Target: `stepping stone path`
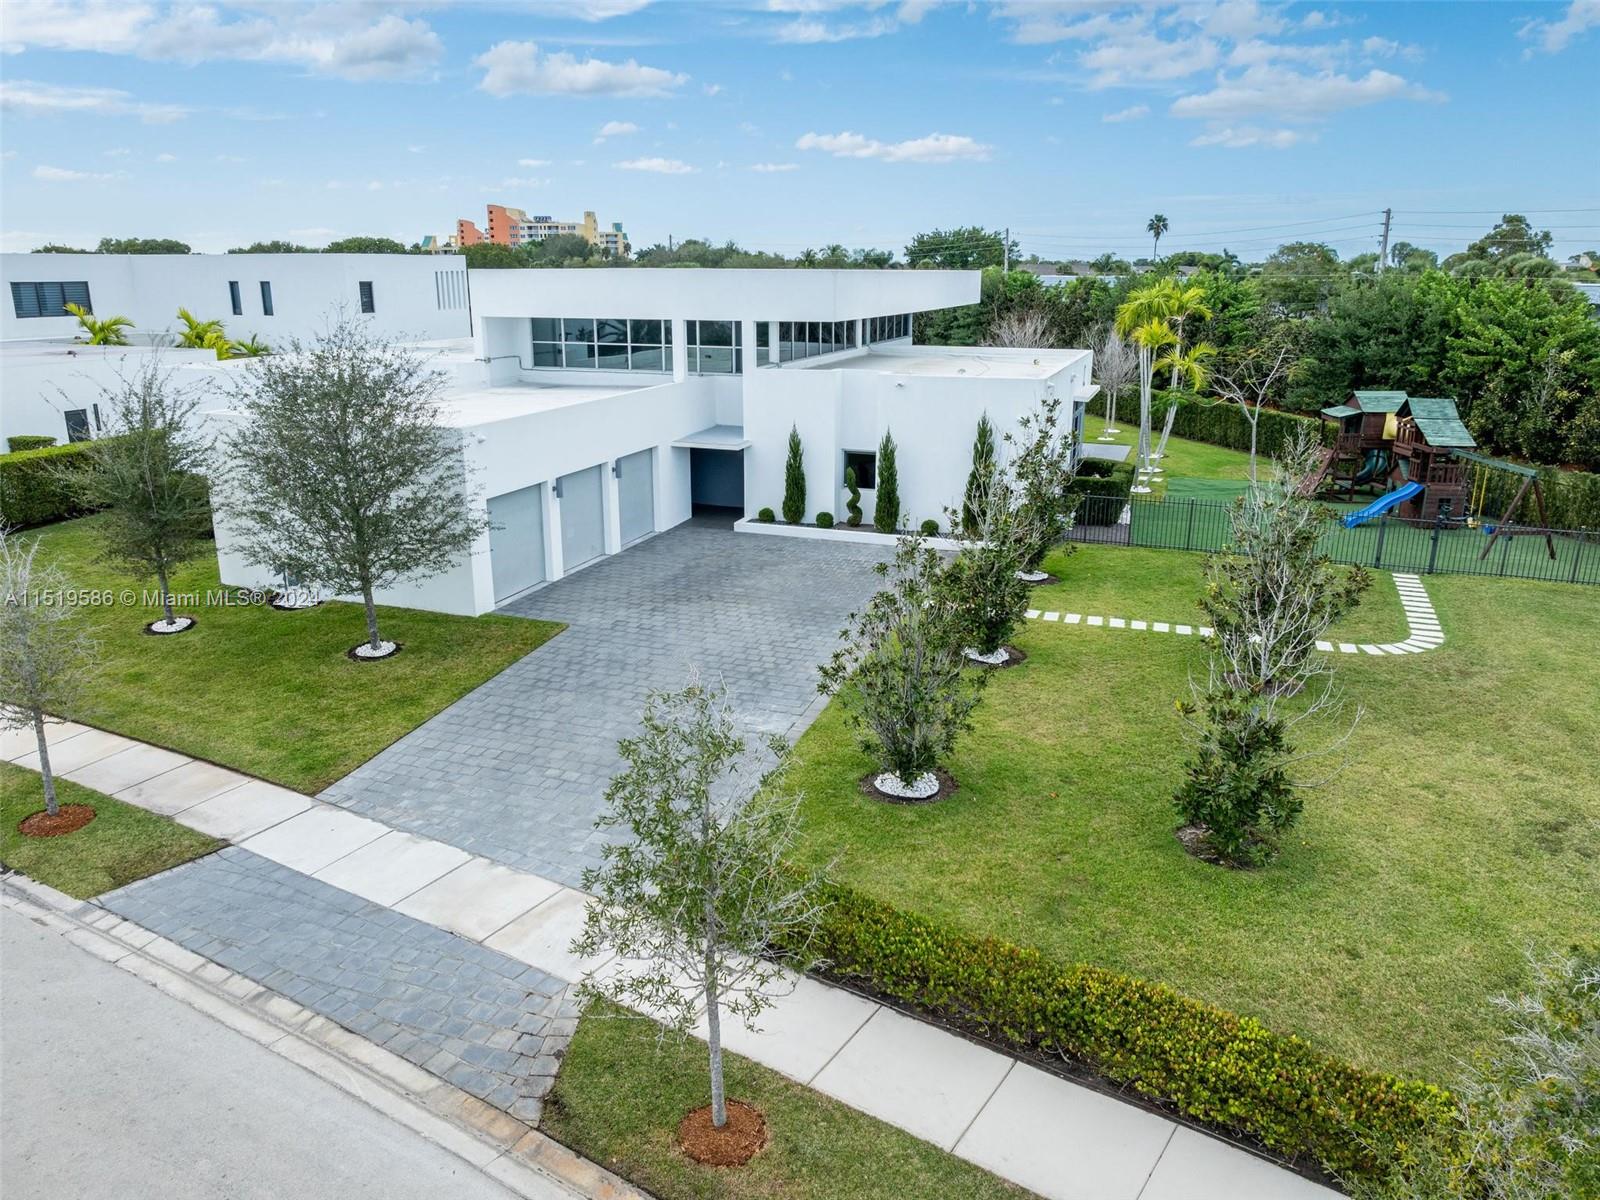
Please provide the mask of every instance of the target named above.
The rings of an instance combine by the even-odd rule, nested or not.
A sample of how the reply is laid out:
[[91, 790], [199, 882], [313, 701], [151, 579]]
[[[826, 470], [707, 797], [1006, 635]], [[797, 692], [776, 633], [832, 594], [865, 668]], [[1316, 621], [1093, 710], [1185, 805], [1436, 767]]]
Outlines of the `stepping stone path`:
[[[1382, 644], [1361, 644], [1318, 640], [1316, 646], [1319, 651], [1377, 656], [1419, 654], [1443, 645], [1445, 638], [1436, 613], [1419, 577], [1414, 575], [1397, 573], [1393, 577], [1409, 627], [1409, 636], [1402, 641]], [[1186, 636], [1211, 637], [1214, 631], [1210, 627], [1160, 621], [1133, 620], [1068, 612], [1028, 609], [1025, 615], [1028, 620], [1067, 625], [1081, 625]]]

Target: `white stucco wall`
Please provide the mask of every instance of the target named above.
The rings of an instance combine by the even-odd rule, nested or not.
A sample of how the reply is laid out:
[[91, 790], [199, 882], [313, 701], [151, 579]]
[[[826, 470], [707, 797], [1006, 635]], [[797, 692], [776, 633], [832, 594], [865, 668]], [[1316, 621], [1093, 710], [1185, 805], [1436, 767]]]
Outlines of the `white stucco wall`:
[[20, 435], [49, 435], [64, 445], [68, 440], [65, 412], [75, 409], [85, 410], [94, 434], [93, 405], [100, 402], [103, 420], [110, 421], [103, 396], [154, 356], [164, 369], [174, 369], [180, 382], [200, 386], [207, 368], [216, 361], [212, 351], [167, 349], [157, 352], [147, 347], [105, 347], [73, 346], [63, 343], [0, 345], [0, 453], [5, 449], [5, 438]]

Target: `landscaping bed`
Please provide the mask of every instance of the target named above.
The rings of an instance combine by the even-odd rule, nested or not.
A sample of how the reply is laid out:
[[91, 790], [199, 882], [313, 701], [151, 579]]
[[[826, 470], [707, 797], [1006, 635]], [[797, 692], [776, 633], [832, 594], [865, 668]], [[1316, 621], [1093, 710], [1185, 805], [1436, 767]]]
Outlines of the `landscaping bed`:
[[[266, 603], [177, 605], [179, 615], [199, 616], [198, 625], [177, 636], [148, 636], [142, 628], [161, 615], [160, 605], [138, 603], [155, 588], [97, 563], [92, 516], [43, 528], [41, 557], [59, 560], [72, 588], [117, 597], [131, 589], [134, 602], [84, 606], [80, 611], [99, 644], [100, 662], [81, 708], [58, 714], [237, 769], [309, 793], [320, 791], [460, 697], [548, 640], [563, 628], [557, 623], [494, 615], [472, 618], [400, 608], [379, 609], [384, 637], [406, 646], [404, 653], [382, 662], [354, 662], [345, 655], [366, 633], [360, 606], [333, 601], [298, 611], [280, 611]], [[174, 593], [220, 593], [216, 559], [209, 554], [178, 572], [170, 584]]]
[[9, 763], [0, 763], [0, 863], [67, 894], [84, 900], [211, 852], [225, 843], [158, 815], [61, 778], [56, 779], [58, 801], [65, 816], [72, 805], [93, 809], [93, 818], [75, 829], [55, 836], [27, 836], [18, 829], [24, 820], [44, 809], [42, 778], [34, 771]]
[[540, 1126], [544, 1132], [665, 1200], [737, 1200], [782, 1197], [786, 1200], [903, 1200], [907, 1197], [938, 1197], [942, 1200], [1022, 1199], [1027, 1192], [927, 1143], [734, 1054], [725, 1057], [728, 1098], [753, 1104], [765, 1118], [767, 1142], [743, 1167], [720, 1168], [693, 1163], [675, 1143], [684, 1116], [708, 1101], [705, 1046], [697, 1040], [660, 1040], [654, 1023], [618, 1016], [623, 1011], [602, 1003], [588, 1009], [567, 1052]]

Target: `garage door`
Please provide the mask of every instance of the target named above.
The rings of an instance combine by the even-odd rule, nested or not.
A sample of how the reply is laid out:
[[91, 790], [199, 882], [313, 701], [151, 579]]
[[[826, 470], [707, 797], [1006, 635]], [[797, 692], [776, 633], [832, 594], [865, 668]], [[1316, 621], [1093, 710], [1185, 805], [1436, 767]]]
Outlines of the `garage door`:
[[546, 579], [542, 493], [544, 487], [540, 484], [489, 499], [491, 565], [495, 599], [498, 604]]
[[562, 546], [564, 569], [569, 571], [601, 556], [604, 551], [604, 522], [602, 492], [602, 466], [596, 466], [561, 477], [558, 481]]
[[617, 460], [621, 540], [625, 546], [654, 531], [653, 482], [653, 451], [645, 450]]

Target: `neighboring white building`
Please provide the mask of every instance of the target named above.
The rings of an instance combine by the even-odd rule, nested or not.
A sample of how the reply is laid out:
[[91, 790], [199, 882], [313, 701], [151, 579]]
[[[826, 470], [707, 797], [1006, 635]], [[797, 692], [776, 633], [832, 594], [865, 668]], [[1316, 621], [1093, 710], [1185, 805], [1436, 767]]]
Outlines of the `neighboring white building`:
[[[463, 502], [484, 507], [492, 527], [449, 573], [380, 596], [387, 603], [475, 615], [689, 518], [702, 506], [738, 518], [781, 507], [788, 435], [797, 428], [804, 444], [808, 523], [822, 510], [845, 518], [845, 468], [855, 467], [869, 524], [875, 507], [876, 452], [885, 430], [895, 436], [903, 525], [915, 526], [962, 501], [978, 419], [986, 412], [1002, 437], [1045, 396], [1057, 396], [1077, 433], [1093, 389], [1089, 351], [928, 347], [912, 344], [917, 313], [978, 302], [980, 273], [930, 270], [809, 270], [607, 269], [471, 271], [461, 282], [470, 293], [470, 340], [465, 308], [441, 309], [435, 275], [440, 256], [188, 256], [171, 260], [197, 290], [206, 280], [225, 288], [240, 260], [271, 266], [277, 312], [292, 295], [305, 333], [315, 329], [358, 279], [373, 278], [380, 301], [374, 319], [389, 333], [405, 328], [405, 314], [438, 318], [414, 340], [447, 377], [440, 416], [459, 436], [471, 494]], [[88, 279], [98, 313], [154, 314], [175, 308], [180, 281], [146, 274], [157, 299], [114, 290], [152, 268], [100, 256], [6, 256], [6, 282], [38, 283], [50, 260], [85, 265], [77, 275], [54, 270], [53, 280]], [[271, 567], [244, 561], [224, 521], [217, 536], [223, 582], [238, 585], [271, 583]], [[253, 367], [248, 359], [199, 365], [188, 378], [206, 383]], [[22, 354], [0, 351], [6, 381]], [[42, 321], [8, 314], [6, 331]], [[318, 259], [348, 263], [334, 271]]]

